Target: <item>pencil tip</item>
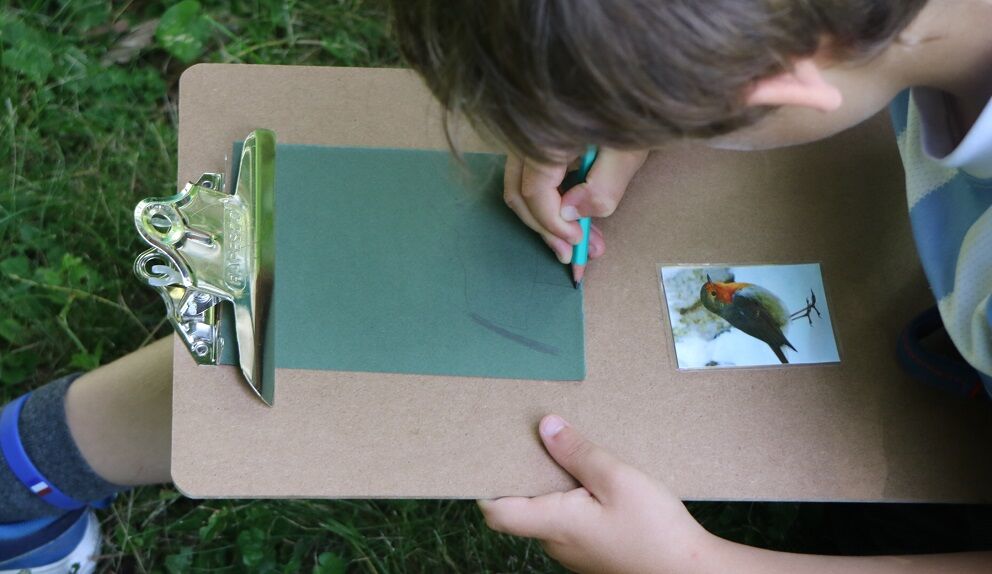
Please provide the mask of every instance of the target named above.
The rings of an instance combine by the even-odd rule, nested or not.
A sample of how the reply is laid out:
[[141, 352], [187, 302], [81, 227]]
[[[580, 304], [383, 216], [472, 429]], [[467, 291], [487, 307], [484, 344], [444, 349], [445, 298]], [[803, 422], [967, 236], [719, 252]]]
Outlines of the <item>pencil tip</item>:
[[574, 287], [577, 289], [582, 285], [584, 274], [585, 267], [581, 265], [575, 265], [572, 269], [572, 274]]

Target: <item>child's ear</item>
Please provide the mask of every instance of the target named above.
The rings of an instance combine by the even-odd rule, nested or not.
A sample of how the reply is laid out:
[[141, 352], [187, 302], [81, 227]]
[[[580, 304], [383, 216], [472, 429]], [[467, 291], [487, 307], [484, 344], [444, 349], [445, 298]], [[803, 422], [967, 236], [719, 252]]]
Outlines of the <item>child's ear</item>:
[[825, 80], [819, 67], [811, 56], [795, 61], [791, 70], [784, 71], [776, 75], [760, 79], [753, 83], [745, 97], [745, 101], [748, 106], [797, 106], [811, 108], [827, 112], [835, 110], [841, 106], [843, 100], [841, 92], [834, 86]]

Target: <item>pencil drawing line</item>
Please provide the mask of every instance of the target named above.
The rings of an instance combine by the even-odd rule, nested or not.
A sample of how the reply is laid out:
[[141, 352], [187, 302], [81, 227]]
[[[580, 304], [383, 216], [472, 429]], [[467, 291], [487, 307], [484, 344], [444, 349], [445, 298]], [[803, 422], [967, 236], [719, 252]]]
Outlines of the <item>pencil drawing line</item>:
[[554, 356], [558, 356], [560, 352], [558, 348], [513, 332], [491, 322], [475, 313], [469, 313], [472, 320], [483, 327], [499, 335], [522, 345], [536, 351]]

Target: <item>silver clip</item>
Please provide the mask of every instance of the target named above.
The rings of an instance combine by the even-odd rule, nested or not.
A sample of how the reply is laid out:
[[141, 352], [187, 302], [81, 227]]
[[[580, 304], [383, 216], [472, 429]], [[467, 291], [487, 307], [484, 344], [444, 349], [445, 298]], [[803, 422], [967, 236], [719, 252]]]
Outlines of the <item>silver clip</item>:
[[139, 234], [152, 248], [140, 255], [134, 264], [137, 276], [159, 291], [166, 305], [168, 318], [198, 364], [218, 364], [224, 343], [220, 334], [220, 302], [231, 302], [240, 368], [246, 381], [265, 403], [271, 405], [274, 397], [273, 383], [262, 376], [263, 341], [270, 308], [274, 273], [274, 208], [275, 134], [267, 130], [256, 130], [245, 140], [239, 163], [238, 177], [232, 194], [225, 192], [223, 174], [206, 173], [195, 183], [190, 183], [177, 195], [166, 198], [152, 198], [141, 201], [134, 210], [134, 218]]

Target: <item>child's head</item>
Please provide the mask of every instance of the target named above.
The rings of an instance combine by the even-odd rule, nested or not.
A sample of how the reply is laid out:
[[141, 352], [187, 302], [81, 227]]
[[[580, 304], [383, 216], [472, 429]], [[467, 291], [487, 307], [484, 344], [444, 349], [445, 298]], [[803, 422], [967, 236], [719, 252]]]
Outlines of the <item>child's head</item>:
[[[775, 106], [749, 97], [757, 80], [789, 71], [796, 61], [826, 54], [833, 62], [868, 57], [882, 50], [912, 20], [927, 0], [394, 0], [395, 27], [403, 54], [447, 109], [467, 114], [476, 124], [527, 156], [546, 159], [549, 150], [575, 150], [587, 141], [618, 148], [649, 148], [678, 137], [713, 137], [753, 124]], [[813, 107], [830, 108], [829, 96]]]

